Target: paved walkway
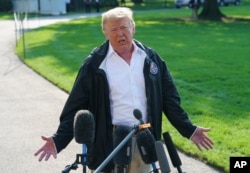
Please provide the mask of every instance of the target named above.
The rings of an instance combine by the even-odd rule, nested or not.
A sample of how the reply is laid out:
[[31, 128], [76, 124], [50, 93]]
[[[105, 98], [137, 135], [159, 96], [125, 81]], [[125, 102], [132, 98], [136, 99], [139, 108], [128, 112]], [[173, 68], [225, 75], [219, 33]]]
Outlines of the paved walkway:
[[[42, 135], [49, 136], [56, 131], [59, 121], [59, 115], [67, 98], [67, 94], [37, 74], [20, 61], [18, 57], [14, 53], [16, 38], [15, 25], [14, 21], [0, 21], [0, 119], [0, 161], [0, 172], [5, 173], [58, 173], [62, 171], [65, 166], [74, 162], [76, 153], [81, 153], [81, 147], [73, 140], [66, 149], [59, 154], [57, 159], [51, 159], [46, 162], [37, 162], [38, 158], [34, 157], [34, 153], [43, 143], [40, 137]], [[211, 173], [220, 172], [192, 158], [188, 157], [179, 152], [182, 162], [182, 171], [189, 173]], [[59, 22], [63, 22], [74, 18], [89, 17], [85, 15], [74, 15], [70, 16], [58, 16], [43, 18], [35, 18], [24, 23], [25, 29], [30, 29]], [[78, 170], [70, 172], [83, 172], [80, 164]], [[178, 171], [172, 167], [172, 173]], [[169, 164], [171, 164], [169, 159]]]

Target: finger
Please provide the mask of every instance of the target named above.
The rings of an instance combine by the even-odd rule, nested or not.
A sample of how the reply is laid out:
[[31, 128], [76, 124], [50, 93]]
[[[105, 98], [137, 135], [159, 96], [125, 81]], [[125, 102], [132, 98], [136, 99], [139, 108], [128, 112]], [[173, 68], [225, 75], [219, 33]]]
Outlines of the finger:
[[213, 142], [209, 137], [205, 136], [205, 140], [208, 141], [212, 146], [213, 144]]
[[41, 162], [46, 154], [44, 151], [40, 156], [39, 158], [39, 162], [40, 160]]
[[50, 139], [44, 136], [41, 136], [41, 137], [44, 141], [48, 141]]
[[207, 150], [211, 149], [210, 148], [208, 144], [207, 146], [207, 143], [204, 141], [202, 141], [201, 144], [201, 146]]
[[33, 154], [36, 156], [43, 150], [39, 149], [38, 151]]
[[203, 128], [203, 131], [207, 132], [210, 131], [210, 128]]
[[48, 161], [51, 155], [52, 154], [48, 154], [48, 152], [45, 157], [45, 161]]
[[202, 149], [200, 145], [201, 144], [198, 144], [198, 148], [201, 152], [202, 150]]
[[57, 158], [57, 154], [55, 153], [52, 154], [54, 158], [55, 160]]
[[210, 143], [212, 142], [208, 140], [204, 140], [204, 144], [206, 145], [208, 149], [212, 149], [213, 147], [213, 143]]
[[199, 143], [195, 143], [197, 147], [201, 152], [202, 150], [202, 148], [201, 148]]

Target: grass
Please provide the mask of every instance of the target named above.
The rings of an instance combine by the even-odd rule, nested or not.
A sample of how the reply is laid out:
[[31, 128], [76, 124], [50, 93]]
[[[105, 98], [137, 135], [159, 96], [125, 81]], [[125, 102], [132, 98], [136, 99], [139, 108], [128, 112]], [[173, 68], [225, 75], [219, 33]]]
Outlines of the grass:
[[8, 12], [10, 13], [6, 13], [0, 12], [0, 21], [3, 20], [9, 20], [13, 19], [13, 13]]
[[[200, 152], [198, 150], [192, 142], [185, 139], [164, 119], [163, 132], [169, 131], [177, 147], [184, 152], [220, 169], [224, 172], [229, 172], [229, 156], [250, 156], [250, 148], [249, 144], [250, 138], [250, 81], [249, 58], [250, 20], [240, 21], [213, 22], [207, 21], [192, 21], [187, 19], [191, 14], [190, 10], [184, 9], [180, 10], [167, 10], [140, 12], [135, 13], [135, 18], [137, 27], [135, 38], [156, 50], [165, 60], [173, 76], [182, 99], [182, 105], [189, 114], [190, 119], [196, 124], [205, 127], [210, 127], [212, 131], [208, 133], [215, 143], [213, 150]], [[21, 57], [23, 61], [34, 69], [43, 76], [57, 85], [69, 93], [78, 70], [82, 62], [92, 49], [102, 43], [105, 39], [100, 30], [100, 17], [96, 18], [80, 19], [32, 30], [25, 34], [26, 46], [26, 58], [23, 57], [22, 40], [18, 42], [16, 53]], [[231, 17], [239, 17], [249, 19], [249, 15], [250, 6], [243, 6], [237, 7], [231, 6], [222, 9], [223, 13]]]

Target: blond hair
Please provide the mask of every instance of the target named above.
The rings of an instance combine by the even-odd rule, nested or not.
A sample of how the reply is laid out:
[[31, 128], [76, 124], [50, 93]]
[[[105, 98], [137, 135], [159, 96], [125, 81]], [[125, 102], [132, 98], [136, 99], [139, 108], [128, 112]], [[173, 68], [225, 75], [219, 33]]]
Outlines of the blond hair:
[[102, 30], [106, 29], [104, 27], [107, 22], [107, 21], [112, 20], [116, 20], [122, 18], [128, 18], [130, 19], [133, 26], [134, 28], [135, 24], [133, 17], [133, 12], [130, 8], [124, 7], [117, 7], [112, 9], [111, 9], [106, 12], [102, 14]]

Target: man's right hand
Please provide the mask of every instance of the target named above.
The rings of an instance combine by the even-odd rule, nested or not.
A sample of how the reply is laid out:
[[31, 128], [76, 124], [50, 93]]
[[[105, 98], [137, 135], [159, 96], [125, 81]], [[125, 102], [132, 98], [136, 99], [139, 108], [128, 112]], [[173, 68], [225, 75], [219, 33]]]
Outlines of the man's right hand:
[[40, 153], [39, 161], [41, 161], [44, 159], [42, 158], [46, 158], [43, 160], [47, 161], [50, 157], [52, 155], [56, 160], [57, 154], [57, 153], [54, 142], [52, 138], [53, 137], [46, 137], [42, 136], [41, 138], [45, 141], [47, 142], [33, 155], [38, 156]]

